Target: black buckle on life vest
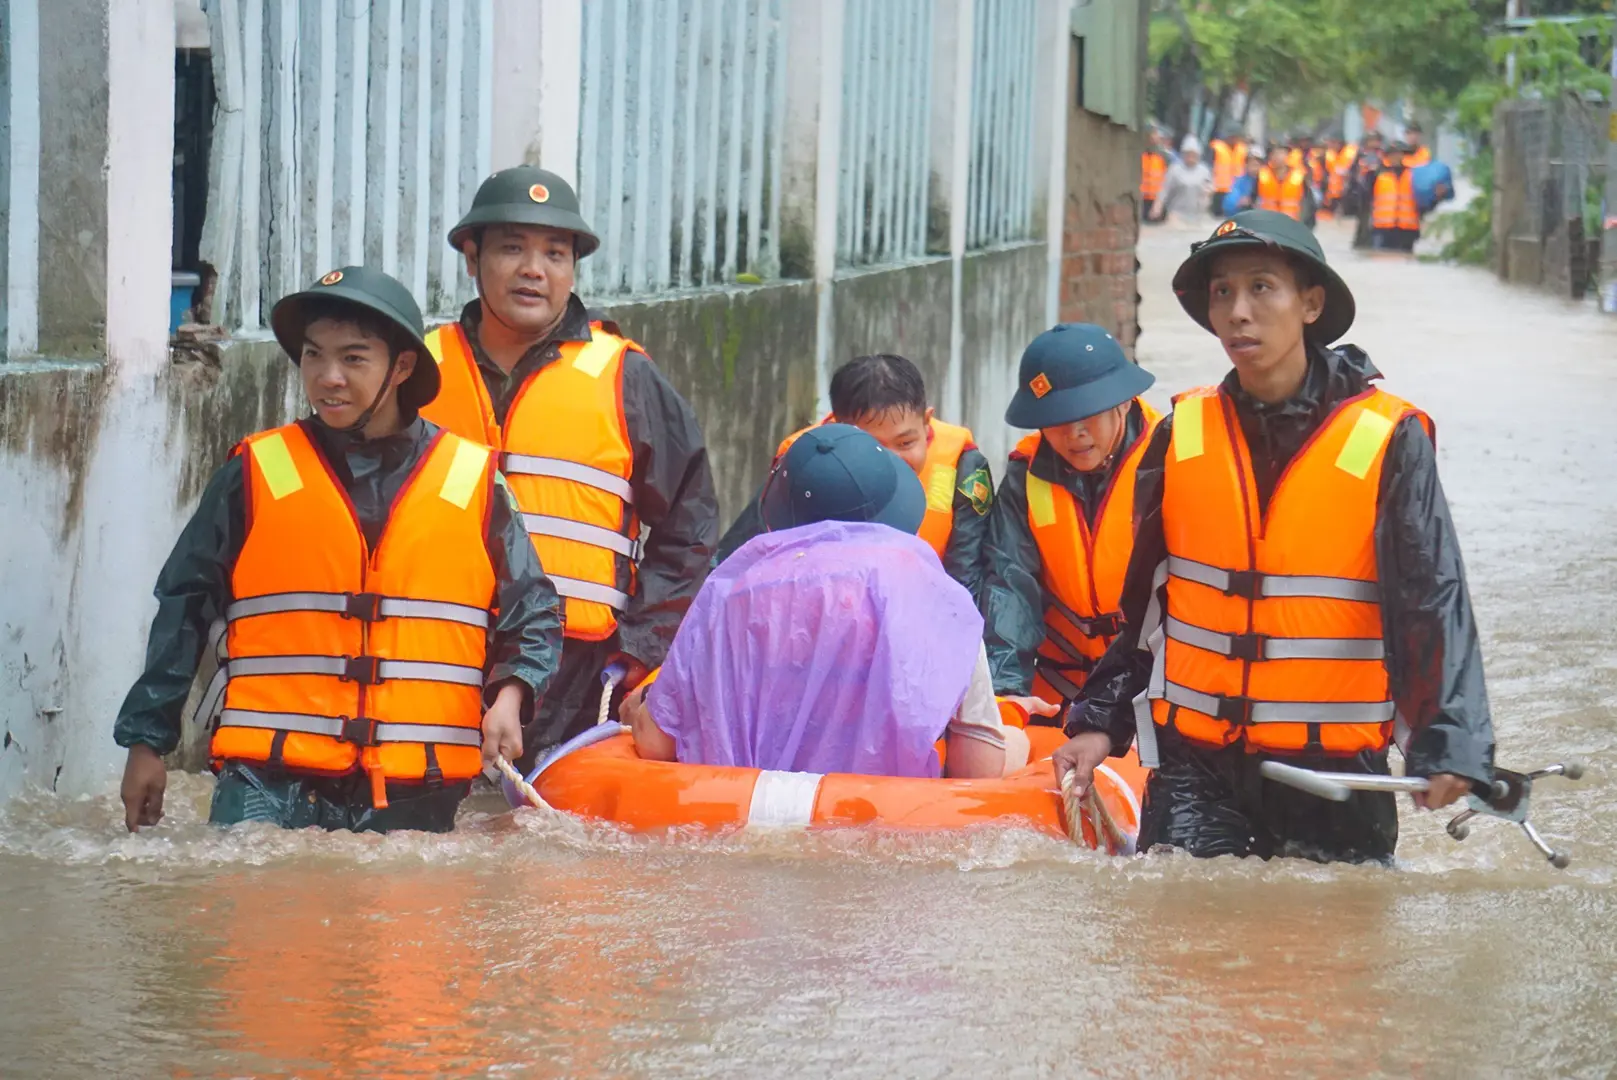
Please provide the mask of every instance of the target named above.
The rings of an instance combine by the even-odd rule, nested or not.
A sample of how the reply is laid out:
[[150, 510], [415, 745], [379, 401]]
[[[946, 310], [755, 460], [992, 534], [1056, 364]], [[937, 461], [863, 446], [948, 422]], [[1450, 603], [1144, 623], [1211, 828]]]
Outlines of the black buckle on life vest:
[[341, 741], [364, 747], [370, 747], [380, 745], [377, 736], [377, 721], [367, 718], [338, 717], [342, 725], [341, 733], [336, 737]]
[[380, 622], [386, 617], [381, 613], [382, 595], [377, 593], [365, 593], [353, 594], [346, 594], [346, 605], [343, 614], [344, 618], [353, 618], [368, 623]]
[[1252, 703], [1250, 699], [1239, 697], [1228, 697], [1214, 694], [1218, 704], [1213, 716], [1220, 721], [1243, 727], [1251, 724]]
[[1121, 630], [1123, 623], [1122, 614], [1114, 612], [1096, 616], [1082, 621], [1081, 628], [1090, 637], [1104, 637], [1117, 635]]
[[1229, 654], [1231, 658], [1247, 661], [1259, 661], [1265, 659], [1265, 646], [1270, 636], [1256, 633], [1230, 635], [1231, 646]]
[[1263, 575], [1256, 571], [1232, 571], [1227, 571], [1228, 581], [1222, 592], [1227, 597], [1240, 597], [1251, 600], [1258, 596]]
[[379, 672], [380, 657], [368, 656], [345, 657], [345, 672], [339, 677], [341, 681], [351, 681], [367, 686], [378, 685], [384, 681]]

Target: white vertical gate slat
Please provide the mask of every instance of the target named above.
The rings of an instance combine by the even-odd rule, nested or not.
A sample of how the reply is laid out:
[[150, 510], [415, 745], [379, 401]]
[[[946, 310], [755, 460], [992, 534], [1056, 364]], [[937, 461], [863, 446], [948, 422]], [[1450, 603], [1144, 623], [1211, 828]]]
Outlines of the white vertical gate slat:
[[653, 111], [652, 82], [654, 49], [653, 34], [655, 23], [653, 0], [641, 0], [639, 15], [639, 46], [637, 51], [636, 138], [631, 256], [629, 260], [628, 288], [632, 292], [643, 292], [647, 280], [648, 234], [654, 200], [649, 182], [652, 157], [650, 117]]
[[337, 8], [335, 3], [328, 2], [319, 5], [319, 43], [317, 146], [316, 173], [314, 189], [315, 215], [315, 272], [323, 273], [333, 265], [333, 219], [336, 117], [336, 92]]
[[[613, 66], [610, 103], [611, 117], [611, 132], [608, 174], [604, 253], [607, 289], [614, 293], [621, 289], [623, 276], [622, 255], [622, 224], [624, 157], [622, 152], [626, 119], [626, 91], [628, 50], [624, 48], [611, 49]], [[624, 42], [628, 16], [628, 0], [615, 0], [613, 29], [609, 41]]]
[[652, 287], [657, 290], [668, 289], [672, 274], [672, 233], [676, 167], [676, 131], [674, 124], [676, 78], [681, 50], [680, 18], [677, 0], [660, 0], [661, 32], [659, 39], [663, 44], [666, 58], [660, 94], [661, 109], [659, 127], [662, 152], [660, 159], [660, 195], [654, 235], [648, 239], [653, 249]]
[[262, 60], [264, 53], [264, 16], [262, 0], [245, 0], [242, 22], [243, 74], [243, 123], [244, 131], [241, 202], [240, 283], [238, 317], [242, 325], [252, 327], [260, 326], [260, 297], [262, 254], [259, 247], [263, 140], [261, 125], [261, 105], [264, 95]]
[[353, 83], [350, 88], [350, 147], [348, 213], [348, 249], [345, 261], [351, 264], [364, 263], [365, 253], [368, 168], [367, 142], [370, 60], [369, 54], [371, 33], [369, 0], [351, 0], [353, 66], [351, 76]]
[[414, 117], [414, 161], [406, 180], [412, 198], [411, 247], [409, 274], [404, 280], [420, 304], [426, 301], [428, 275], [428, 238], [431, 204], [431, 150], [433, 143], [432, 104], [432, 57], [437, 50], [431, 49], [433, 0], [415, 0], [418, 6], [414, 47], [416, 70]]
[[701, 39], [706, 4], [704, 0], [694, 0], [691, 6], [691, 18], [688, 31], [684, 36], [686, 62], [684, 86], [685, 104], [681, 143], [684, 163], [684, 172], [681, 205], [681, 240], [678, 274], [681, 284], [694, 284], [693, 263], [695, 248], [696, 211], [696, 181], [698, 92], [701, 70]]
[[770, 112], [766, 78], [769, 72], [768, 47], [773, 22], [768, 13], [768, 0], [755, 0], [752, 64], [752, 89], [749, 95], [751, 107], [751, 142], [748, 156], [746, 265], [752, 269], [758, 262], [762, 235], [763, 185], [766, 169], [764, 158], [766, 119]]
[[465, 47], [466, 0], [447, 0], [446, 64], [443, 98], [444, 131], [442, 148], [440, 201], [441, 229], [428, 239], [439, 251], [439, 292], [446, 307], [453, 308], [460, 276], [459, 256], [445, 241], [444, 237], [463, 212], [460, 178], [462, 174], [462, 120], [464, 112], [464, 67], [462, 54]]

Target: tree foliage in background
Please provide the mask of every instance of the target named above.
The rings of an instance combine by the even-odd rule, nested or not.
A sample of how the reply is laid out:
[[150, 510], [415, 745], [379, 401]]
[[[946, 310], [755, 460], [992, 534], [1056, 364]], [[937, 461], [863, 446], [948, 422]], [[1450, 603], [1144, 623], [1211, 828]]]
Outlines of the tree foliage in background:
[[[1612, 91], [1608, 67], [1612, 45], [1610, 21], [1589, 21], [1571, 24], [1542, 22], [1519, 34], [1498, 37], [1488, 42], [1489, 65], [1455, 98], [1454, 126], [1480, 150], [1487, 151], [1496, 108], [1509, 98], [1520, 97], [1554, 101], [1567, 95], [1604, 97]], [[1494, 166], [1491, 152], [1478, 152], [1468, 159], [1463, 169], [1480, 190], [1468, 207], [1440, 218], [1440, 228], [1449, 238], [1441, 253], [1442, 258], [1475, 265], [1487, 265], [1495, 256], [1492, 223]], [[1599, 215], [1597, 202], [1592, 210], [1586, 207], [1586, 230], [1594, 231]], [[1507, 83], [1505, 75], [1509, 61], [1514, 61], [1514, 83]], [[1588, 193], [1599, 198], [1593, 186]]]

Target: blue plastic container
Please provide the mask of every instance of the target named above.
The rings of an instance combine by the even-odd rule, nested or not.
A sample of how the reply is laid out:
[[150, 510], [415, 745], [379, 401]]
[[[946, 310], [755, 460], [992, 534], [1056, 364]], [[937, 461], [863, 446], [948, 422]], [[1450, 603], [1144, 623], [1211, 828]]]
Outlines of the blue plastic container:
[[1438, 160], [1415, 168], [1410, 173], [1418, 210], [1423, 214], [1431, 211], [1440, 202], [1451, 200], [1454, 194], [1452, 171], [1448, 165]]
[[188, 272], [171, 272], [171, 305], [170, 334], [176, 333], [193, 303], [195, 291], [200, 284], [200, 275]]

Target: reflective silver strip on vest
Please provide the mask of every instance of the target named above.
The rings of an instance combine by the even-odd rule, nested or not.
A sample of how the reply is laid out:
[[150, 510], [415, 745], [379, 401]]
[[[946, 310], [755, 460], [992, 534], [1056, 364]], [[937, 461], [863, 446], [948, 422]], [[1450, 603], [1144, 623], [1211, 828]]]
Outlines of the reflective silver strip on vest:
[[1035, 675], [1042, 678], [1054, 689], [1069, 701], [1076, 699], [1081, 695], [1081, 688], [1059, 671], [1039, 663], [1035, 660]]
[[617, 611], [626, 610], [630, 598], [627, 593], [609, 586], [574, 578], [549, 574], [549, 578], [559, 595], [566, 598], [605, 604]]
[[1096, 626], [1100, 619], [1106, 615], [1093, 618], [1082, 616], [1052, 594], [1049, 598], [1051, 605], [1078, 628], [1080, 632], [1089, 637], [1108, 636], [1098, 633]]
[[[1381, 724], [1393, 720], [1395, 707], [1391, 701], [1377, 702], [1295, 702], [1251, 701], [1249, 722], [1255, 723]], [[1162, 696], [1171, 703], [1217, 718], [1221, 699], [1166, 680]]]
[[[1380, 660], [1384, 658], [1384, 642], [1380, 639], [1340, 638], [1298, 638], [1264, 637], [1262, 643], [1261, 660], [1307, 659], [1312, 660]], [[1167, 620], [1167, 638], [1229, 658], [1234, 658], [1234, 639], [1229, 635], [1205, 629], [1169, 616]]]
[[610, 550], [633, 560], [638, 560], [641, 546], [638, 539], [631, 539], [613, 530], [561, 517], [523, 513], [523, 520], [530, 535], [554, 537], [571, 540]]
[[[320, 612], [344, 614], [348, 609], [350, 597], [343, 593], [289, 592], [246, 598], [230, 604], [226, 611], [226, 618], [230, 621], [269, 614], [296, 612]], [[379, 602], [379, 615], [384, 618], [413, 618], [454, 622], [486, 629], [490, 622], [489, 613], [484, 609], [450, 602], [384, 597]]]
[[[1259, 595], [1264, 598], [1297, 597], [1322, 598], [1377, 603], [1380, 598], [1378, 582], [1358, 579], [1303, 575], [1279, 575], [1259, 573]], [[1173, 576], [1223, 591], [1230, 587], [1230, 571], [1197, 561], [1170, 555], [1167, 560], [1169, 573]]]
[[507, 475], [520, 475], [539, 476], [569, 480], [613, 494], [631, 506], [634, 501], [632, 488], [628, 480], [609, 472], [571, 460], [507, 453], [501, 455], [500, 469]]
[[[286, 655], [230, 659], [227, 663], [228, 678], [283, 675], [313, 675], [344, 676], [348, 670], [348, 658], [313, 655]], [[484, 684], [481, 668], [446, 663], [417, 661], [382, 660], [377, 663], [377, 676], [382, 681], [398, 680], [439, 682], [480, 687]]]
[[[284, 731], [340, 738], [346, 722], [342, 719], [309, 714], [258, 712], [250, 710], [228, 709], [221, 714], [219, 725]], [[481, 733], [475, 729], [429, 724], [378, 723], [375, 728], [377, 742], [405, 742], [459, 745], [481, 747]]]

